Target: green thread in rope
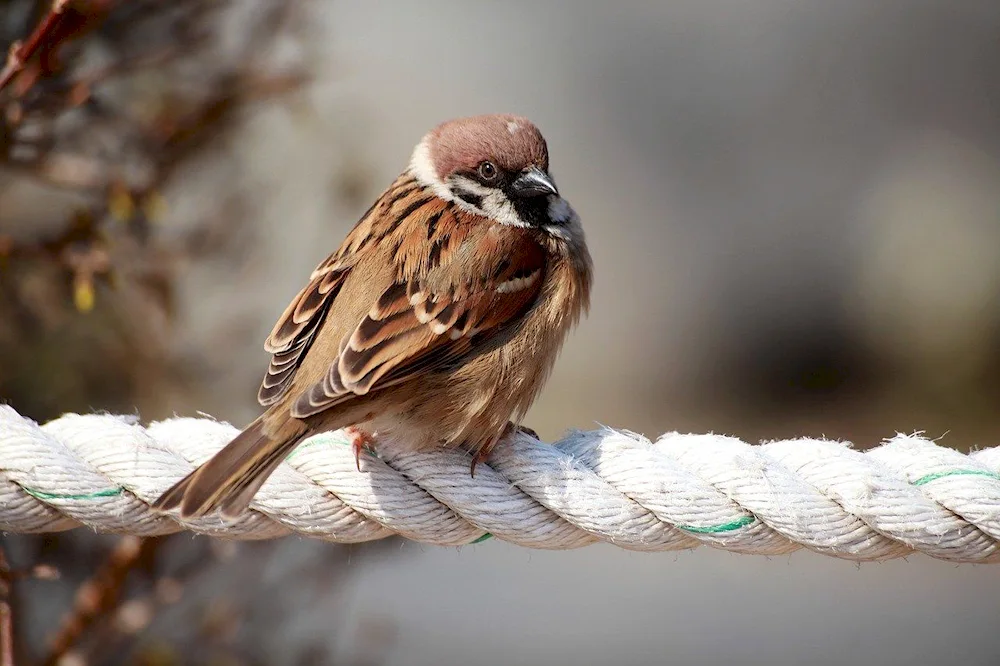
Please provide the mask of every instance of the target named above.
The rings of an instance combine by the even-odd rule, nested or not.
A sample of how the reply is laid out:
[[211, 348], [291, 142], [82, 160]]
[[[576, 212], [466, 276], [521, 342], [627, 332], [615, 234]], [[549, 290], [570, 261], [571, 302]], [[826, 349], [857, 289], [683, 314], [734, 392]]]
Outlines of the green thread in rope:
[[481, 536], [469, 543], [470, 546], [476, 544], [481, 543], [489, 539], [493, 536], [492, 534], [487, 532]]
[[[341, 431], [325, 432], [320, 435], [312, 437], [309, 440], [293, 449], [286, 458], [287, 461], [302, 451], [322, 444], [347, 446], [351, 445], [351, 440], [342, 435]], [[365, 445], [364, 450], [375, 456], [375, 451], [371, 448]]]
[[286, 460], [290, 459], [307, 449], [320, 445], [332, 445], [336, 444], [343, 445], [347, 445], [351, 442], [345, 437], [339, 436], [339, 431], [327, 432], [309, 439], [304, 443], [299, 445], [292, 450], [286, 458]]
[[947, 471], [932, 473], [924, 476], [911, 483], [915, 486], [924, 485], [938, 479], [953, 476], [963, 476], [968, 475], [989, 477], [1000, 481], [1000, 475], [986, 470], [962, 469], [956, 469]]
[[48, 500], [84, 500], [116, 496], [122, 494], [123, 488], [108, 489], [94, 493], [82, 494], [66, 494], [52, 493], [31, 489], [26, 487], [22, 487], [28, 494], [39, 499]]
[[707, 534], [712, 533], [719, 533], [733, 531], [754, 523], [757, 520], [755, 516], [750, 515], [719, 525], [704, 527], [677, 525], [677, 527], [690, 532]]

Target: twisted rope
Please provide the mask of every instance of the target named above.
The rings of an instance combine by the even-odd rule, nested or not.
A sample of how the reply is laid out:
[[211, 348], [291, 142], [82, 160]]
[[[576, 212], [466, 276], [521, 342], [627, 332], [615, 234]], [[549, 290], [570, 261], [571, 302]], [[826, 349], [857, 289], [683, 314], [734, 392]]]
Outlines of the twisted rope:
[[149, 505], [174, 482], [210, 457], [238, 432], [233, 426], [208, 419], [174, 418], [144, 427], [121, 416], [69, 414], [41, 426], [0, 405], [0, 529], [18, 533], [54, 532], [85, 525], [98, 531], [150, 536], [186, 530], [233, 539], [269, 539], [293, 533], [339, 542], [363, 542], [397, 534], [424, 543], [453, 546], [474, 543], [490, 536], [531, 548], [568, 549], [603, 541], [640, 552], [688, 549], [704, 544], [740, 553], [780, 555], [804, 548], [828, 555], [860, 561], [893, 559], [915, 552], [954, 562], [997, 562], [1000, 555], [1000, 447], [966, 455], [915, 436], [899, 436], [865, 453], [841, 443], [815, 439], [777, 441], [755, 446], [727, 436], [667, 434], [654, 443], [636, 435], [609, 429], [574, 433], [550, 446], [521, 433], [508, 439], [471, 478], [468, 455], [458, 451], [410, 452], [390, 441], [379, 440], [379, 458], [365, 453], [358, 473], [351, 448], [339, 432], [315, 436], [298, 447], [263, 486], [245, 516], [229, 523], [214, 515], [186, 521], [153, 512]]

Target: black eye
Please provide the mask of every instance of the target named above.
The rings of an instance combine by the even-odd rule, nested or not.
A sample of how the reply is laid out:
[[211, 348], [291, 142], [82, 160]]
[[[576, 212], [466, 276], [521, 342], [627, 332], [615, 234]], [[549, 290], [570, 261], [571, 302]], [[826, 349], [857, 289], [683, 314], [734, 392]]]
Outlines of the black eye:
[[499, 172], [495, 165], [489, 161], [483, 161], [478, 168], [478, 175], [485, 181], [492, 181], [496, 179]]

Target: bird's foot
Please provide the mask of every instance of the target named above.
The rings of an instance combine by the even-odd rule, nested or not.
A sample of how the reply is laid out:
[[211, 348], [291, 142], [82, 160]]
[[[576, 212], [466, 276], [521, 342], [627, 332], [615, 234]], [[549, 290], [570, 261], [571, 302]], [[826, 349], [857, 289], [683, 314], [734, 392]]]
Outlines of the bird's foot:
[[496, 443], [496, 440], [485, 445], [476, 452], [473, 456], [470, 469], [470, 474], [474, 479], [476, 467], [478, 463], [485, 460], [489, 455]]
[[363, 449], [366, 448], [371, 449], [375, 441], [375, 437], [366, 431], [354, 426], [345, 428], [344, 432], [350, 440], [355, 455], [357, 470], [361, 472], [360, 463], [360, 456]]

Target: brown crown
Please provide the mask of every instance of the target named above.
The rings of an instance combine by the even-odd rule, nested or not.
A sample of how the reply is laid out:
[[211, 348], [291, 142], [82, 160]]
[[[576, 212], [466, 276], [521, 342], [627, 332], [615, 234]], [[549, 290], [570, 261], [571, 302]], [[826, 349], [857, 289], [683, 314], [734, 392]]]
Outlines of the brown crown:
[[504, 170], [518, 172], [532, 165], [548, 170], [548, 155], [546, 142], [537, 127], [526, 118], [507, 114], [494, 114], [455, 119], [442, 124], [430, 132], [430, 154], [440, 179], [444, 179], [457, 172], [475, 170], [481, 162], [488, 160], [494, 162], [496, 166]]

